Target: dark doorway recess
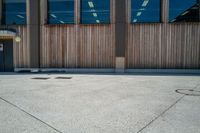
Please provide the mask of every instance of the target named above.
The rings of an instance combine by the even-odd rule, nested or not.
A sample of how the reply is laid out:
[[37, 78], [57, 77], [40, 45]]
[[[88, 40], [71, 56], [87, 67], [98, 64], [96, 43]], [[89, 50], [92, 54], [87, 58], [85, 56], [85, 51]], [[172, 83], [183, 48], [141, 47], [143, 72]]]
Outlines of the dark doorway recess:
[[13, 40], [11, 39], [7, 39], [3, 40], [0, 40], [0, 72], [12, 72], [14, 71], [13, 62]]

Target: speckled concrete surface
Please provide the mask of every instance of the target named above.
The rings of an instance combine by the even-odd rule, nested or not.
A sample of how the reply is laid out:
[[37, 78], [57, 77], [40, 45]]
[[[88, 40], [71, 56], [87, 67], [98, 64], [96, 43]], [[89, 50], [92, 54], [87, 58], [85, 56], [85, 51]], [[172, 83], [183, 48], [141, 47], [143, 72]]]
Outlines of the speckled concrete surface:
[[[200, 76], [164, 76], [117, 75], [86, 75], [42, 74], [17, 74], [11, 74], [7, 75], [0, 75], [0, 133], [70, 133], [156, 133], [196, 133], [200, 132], [200, 96], [188, 96], [176, 93], [175, 90], [180, 89], [191, 89], [200, 90]], [[47, 77], [47, 80], [35, 80], [34, 77]], [[72, 79], [54, 79], [57, 77], [72, 77]]]

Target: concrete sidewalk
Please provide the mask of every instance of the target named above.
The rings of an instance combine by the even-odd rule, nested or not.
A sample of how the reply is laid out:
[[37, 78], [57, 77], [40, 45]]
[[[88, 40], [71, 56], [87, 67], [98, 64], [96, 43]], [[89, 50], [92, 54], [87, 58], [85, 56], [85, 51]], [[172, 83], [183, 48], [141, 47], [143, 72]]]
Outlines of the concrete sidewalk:
[[[192, 96], [181, 94], [174, 92], [178, 89], [192, 89], [200, 92], [200, 76], [167, 76], [111, 75], [80, 75], [36, 74], [24, 75], [10, 74], [8, 75], [0, 75], [0, 133], [200, 133], [200, 96]], [[61, 79], [64, 77], [72, 77], [72, 79]]]

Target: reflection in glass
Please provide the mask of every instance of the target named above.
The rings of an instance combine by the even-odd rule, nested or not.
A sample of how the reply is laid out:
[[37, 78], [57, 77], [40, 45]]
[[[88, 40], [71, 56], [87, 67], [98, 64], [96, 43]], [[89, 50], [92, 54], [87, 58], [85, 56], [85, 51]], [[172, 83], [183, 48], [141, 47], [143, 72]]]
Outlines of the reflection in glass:
[[2, 23], [5, 24], [9, 25], [18, 24], [26, 24], [26, 0], [3, 0], [3, 19]]
[[110, 23], [110, 0], [82, 0], [81, 3], [81, 23], [84, 24], [93, 24], [106, 23]]
[[48, 0], [48, 23], [51, 24], [67, 24], [74, 23], [74, 0]]
[[149, 22], [151, 23], [156, 22], [160, 22], [160, 0], [132, 0], [131, 5], [131, 10], [132, 22], [135, 23], [145, 23]]
[[198, 22], [199, 20], [199, 4], [198, 0], [170, 0], [169, 9], [169, 21], [172, 22]]

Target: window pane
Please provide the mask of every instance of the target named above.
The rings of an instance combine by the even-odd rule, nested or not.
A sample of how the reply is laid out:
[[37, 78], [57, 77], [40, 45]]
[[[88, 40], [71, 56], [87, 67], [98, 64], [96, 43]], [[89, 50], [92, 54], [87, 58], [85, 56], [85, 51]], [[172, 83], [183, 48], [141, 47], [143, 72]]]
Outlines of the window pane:
[[74, 23], [74, 0], [49, 0], [48, 5], [48, 19], [49, 17], [48, 22], [50, 24], [65, 24]]
[[149, 23], [154, 22], [160, 22], [160, 5], [161, 7], [160, 2], [160, 0], [132, 0], [131, 8], [132, 18], [132, 22], [135, 23], [140, 23], [140, 22], [142, 23], [151, 22]]
[[81, 3], [81, 23], [86, 24], [91, 24], [106, 23], [110, 23], [110, 0], [82, 0]]
[[169, 13], [169, 21], [172, 22], [195, 22], [199, 21], [199, 4], [198, 0], [170, 0]]
[[26, 24], [26, 0], [3, 0], [3, 24]]

